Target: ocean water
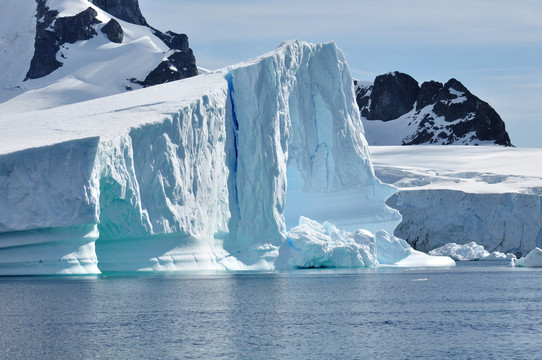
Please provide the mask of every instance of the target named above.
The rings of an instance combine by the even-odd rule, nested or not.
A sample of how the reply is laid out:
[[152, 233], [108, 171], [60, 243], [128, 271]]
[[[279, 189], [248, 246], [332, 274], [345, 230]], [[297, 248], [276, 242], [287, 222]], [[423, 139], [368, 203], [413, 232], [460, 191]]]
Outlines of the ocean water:
[[298, 270], [292, 272], [74, 277], [0, 277], [0, 358], [5, 359], [349, 359], [463, 359], [542, 358], [542, 269], [509, 268], [506, 263], [468, 262], [449, 269]]

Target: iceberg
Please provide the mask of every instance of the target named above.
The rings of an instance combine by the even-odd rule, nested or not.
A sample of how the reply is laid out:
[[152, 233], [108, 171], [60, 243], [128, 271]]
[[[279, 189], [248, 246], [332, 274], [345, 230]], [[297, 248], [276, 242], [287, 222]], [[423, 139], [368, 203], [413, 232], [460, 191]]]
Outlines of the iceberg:
[[473, 241], [462, 245], [454, 243], [450, 243], [430, 251], [427, 254], [432, 255], [447, 256], [459, 261], [465, 261], [480, 260], [484, 261], [503, 260], [511, 260], [517, 258], [512, 254], [506, 254], [497, 251], [490, 253], [482, 246]]
[[321, 224], [305, 217], [301, 217], [298, 225], [287, 232], [287, 239], [279, 249], [279, 255], [275, 263], [276, 267], [281, 269], [296, 268], [309, 268], [332, 267], [340, 268], [361, 267], [373, 267], [378, 265], [377, 252], [375, 236], [366, 230], [357, 230], [353, 232], [341, 231], [328, 222]]
[[369, 230], [360, 229], [350, 232], [342, 230], [327, 222], [321, 224], [305, 217], [300, 217], [299, 225], [286, 232], [287, 239], [280, 248], [278, 257], [274, 266], [279, 269], [306, 268], [348, 268], [386, 266], [411, 267], [429, 267], [436, 266], [443, 267], [454, 266], [455, 262], [451, 258], [444, 256], [430, 256], [417, 251], [411, 248], [406, 241], [395, 237], [382, 229], [373, 235]]
[[[212, 73], [131, 92], [44, 110], [0, 116], [0, 126], [6, 140], [0, 144], [0, 274], [96, 274], [101, 272], [272, 269], [278, 264], [290, 262], [288, 255], [280, 254], [290, 242], [311, 252], [306, 258], [321, 258], [313, 266], [370, 266], [383, 263], [411, 266], [435, 263], [433, 258], [420, 256], [405, 243], [379, 230], [391, 233], [401, 219], [400, 214], [384, 202], [396, 189], [379, 181], [375, 175], [356, 106], [351, 76], [341, 51], [332, 43], [315, 45], [291, 40], [268, 54]], [[320, 223], [334, 223], [340, 230], [328, 226], [324, 233], [311, 222], [296, 226], [301, 215]], [[325, 241], [341, 239], [342, 245], [328, 255], [321, 253]], [[389, 242], [378, 254], [372, 238]]]
[[530, 252], [526, 256], [516, 260], [514, 258], [512, 261], [512, 266], [523, 267], [542, 267], [542, 249], [541, 249], [537, 247]]

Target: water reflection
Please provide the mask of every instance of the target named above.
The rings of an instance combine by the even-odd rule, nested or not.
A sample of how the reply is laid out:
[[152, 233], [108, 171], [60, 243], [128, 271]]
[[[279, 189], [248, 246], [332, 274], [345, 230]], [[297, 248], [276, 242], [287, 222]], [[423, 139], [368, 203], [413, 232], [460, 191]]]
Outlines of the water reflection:
[[540, 353], [542, 325], [537, 321], [542, 315], [538, 302], [542, 287], [541, 271], [512, 269], [503, 267], [459, 267], [454, 269], [424, 270], [296, 271], [288, 273], [243, 273], [198, 275], [118, 276], [46, 278], [0, 278], [0, 358], [217, 358], [382, 358], [427, 357], [462, 358], [484, 354], [497, 357], [512, 356], [518, 351], [529, 351], [531, 355]]

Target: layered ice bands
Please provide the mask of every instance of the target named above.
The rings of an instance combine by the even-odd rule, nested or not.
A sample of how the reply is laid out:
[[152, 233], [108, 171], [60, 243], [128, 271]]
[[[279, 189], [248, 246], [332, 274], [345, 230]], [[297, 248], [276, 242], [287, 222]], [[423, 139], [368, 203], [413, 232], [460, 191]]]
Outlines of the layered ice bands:
[[391, 232], [400, 219], [399, 213], [385, 205], [384, 201], [394, 192], [394, 188], [383, 184], [375, 177], [355, 102], [351, 76], [342, 54], [333, 43], [316, 45], [293, 41], [264, 56], [214, 73], [133, 92], [47, 110], [0, 116], [0, 126], [6, 141], [0, 145], [0, 274], [94, 273], [116, 271], [167, 271], [186, 270], [271, 269], [288, 229], [296, 225], [301, 214], [320, 222], [328, 221], [347, 231], [362, 228], [374, 231], [383, 228]]

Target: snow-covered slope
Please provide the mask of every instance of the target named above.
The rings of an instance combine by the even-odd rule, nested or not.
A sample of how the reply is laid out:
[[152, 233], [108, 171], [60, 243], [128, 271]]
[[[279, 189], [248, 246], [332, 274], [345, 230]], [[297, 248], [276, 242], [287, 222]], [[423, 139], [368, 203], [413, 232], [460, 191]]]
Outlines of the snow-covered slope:
[[444, 84], [434, 81], [424, 82], [420, 87], [417, 81], [408, 75], [400, 72], [393, 72], [375, 77], [375, 83], [356, 81], [356, 98], [362, 117], [366, 133], [365, 134], [370, 145], [405, 145], [426, 144], [485, 145], [492, 144], [512, 146], [503, 121], [493, 108], [471, 93], [465, 86], [455, 79], [451, 79]]
[[542, 150], [521, 148], [449, 146], [445, 147], [435, 146], [372, 146], [371, 150], [376, 174], [383, 181], [397, 186], [400, 191], [389, 199], [387, 203], [401, 212], [403, 219], [395, 231], [395, 235], [405, 239], [417, 249], [427, 251], [450, 243], [465, 244], [474, 241], [490, 252], [497, 251], [523, 256], [533, 249], [542, 245]]
[[19, 85], [25, 77], [30, 65], [34, 50], [33, 46], [36, 29], [36, 21], [35, 17], [36, 9], [36, 3], [32, 1], [8, 0], [3, 0], [2, 5], [3, 10], [0, 16], [0, 67], [2, 70], [0, 73], [0, 84], [2, 88], [2, 92], [0, 92], [0, 103], [11, 94], [6, 90], [13, 89]]
[[[166, 81], [164, 75], [177, 79], [197, 74], [194, 58], [185, 35], [160, 32], [148, 26], [135, 24], [113, 16], [88, 0], [3, 0], [0, 15], [0, 69], [0, 114], [16, 113], [49, 108], [116, 94]], [[171, 62], [186, 57], [191, 57], [193, 67], [175, 69]], [[121, 35], [120, 43], [107, 29], [111, 22], [118, 24], [116, 36]], [[122, 5], [124, 0], [114, 0], [106, 3]], [[172, 39], [178, 40], [174, 45]]]
[[[264, 56], [217, 72], [158, 86], [47, 110], [1, 115], [0, 124], [5, 141], [0, 142], [0, 274], [72, 273], [93, 273], [104, 271], [272, 268], [280, 246], [287, 242], [287, 230], [299, 215], [307, 215], [319, 222], [332, 221], [347, 229], [393, 229], [400, 219], [399, 213], [386, 206], [384, 201], [396, 190], [375, 178], [355, 101], [351, 76], [341, 53], [334, 44], [314, 45], [293, 40]], [[401, 244], [401, 256], [392, 253], [388, 258], [416, 265], [434, 260], [421, 259], [416, 252], [405, 252]], [[450, 265], [449, 258], [436, 263]]]

